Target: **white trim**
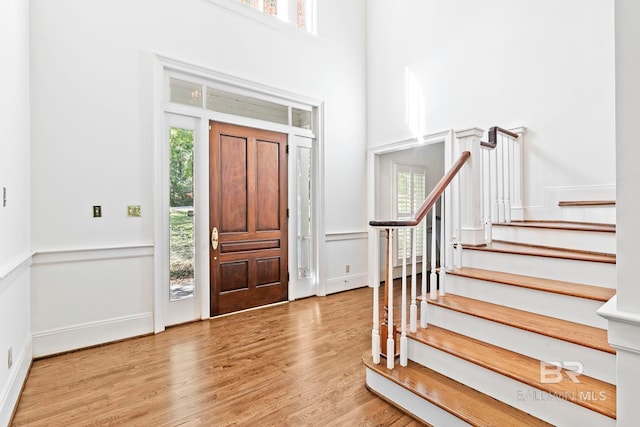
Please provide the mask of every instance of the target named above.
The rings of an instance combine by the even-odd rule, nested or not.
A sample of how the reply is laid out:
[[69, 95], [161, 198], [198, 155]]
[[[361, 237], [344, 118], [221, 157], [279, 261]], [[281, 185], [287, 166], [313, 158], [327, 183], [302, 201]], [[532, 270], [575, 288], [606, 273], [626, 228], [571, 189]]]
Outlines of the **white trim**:
[[640, 314], [622, 311], [617, 308], [617, 294], [597, 310], [597, 314], [608, 320], [608, 340], [611, 346], [617, 349], [640, 355]]
[[[447, 153], [451, 153], [454, 148], [452, 143], [454, 137], [452, 129], [428, 134], [418, 138], [414, 138], [368, 148], [367, 161], [367, 208], [368, 218], [371, 220], [375, 219], [376, 211], [376, 177], [379, 167], [379, 157], [384, 154], [419, 147], [425, 145], [440, 143], [444, 143], [445, 158], [444, 161], [445, 170], [447, 170], [451, 162], [452, 156]], [[369, 277], [375, 278], [376, 276], [379, 262], [371, 262], [374, 260], [378, 260], [380, 255], [376, 253], [375, 240], [375, 232], [381, 232], [369, 226], [368, 231], [368, 267]], [[450, 236], [451, 232], [447, 232], [446, 236]], [[443, 242], [449, 241], [442, 238]], [[449, 224], [451, 220], [444, 223]]]
[[9, 263], [5, 264], [1, 270], [0, 268], [0, 294], [2, 294], [21, 272], [29, 266], [31, 265], [32, 259], [34, 252], [29, 252], [16, 258]]
[[154, 247], [152, 243], [138, 245], [130, 245], [102, 247], [64, 249], [39, 251], [33, 255], [32, 265], [35, 266], [49, 264], [56, 264], [87, 261], [96, 261], [114, 259], [145, 257], [149, 257], [154, 255]]
[[325, 238], [326, 242], [340, 241], [361, 240], [368, 239], [368, 231], [357, 231], [355, 232], [338, 232], [326, 233]]
[[[164, 133], [164, 117], [166, 113], [180, 114], [201, 120], [202, 137], [208, 141], [208, 124], [210, 120], [298, 135], [314, 139], [313, 147], [314, 165], [314, 195], [313, 214], [315, 218], [314, 235], [319, 237], [324, 235], [324, 105], [322, 101], [213, 70], [156, 54], [155, 59], [155, 133], [155, 198], [154, 234], [157, 249], [154, 259], [154, 329], [156, 333], [164, 330], [167, 317], [164, 308], [164, 283], [163, 270], [167, 262], [163, 254], [167, 244], [163, 232], [166, 220], [162, 214], [164, 208], [159, 196], [164, 190], [160, 186], [164, 179], [162, 151], [159, 142]], [[169, 76], [185, 79], [208, 86], [284, 104], [288, 106], [314, 111], [314, 131], [265, 121], [215, 112], [204, 108], [178, 105], [169, 103], [166, 94]], [[314, 247], [317, 289], [317, 294], [322, 295], [324, 291], [323, 281], [324, 277], [325, 240], [317, 238]], [[209, 318], [209, 292], [205, 285], [200, 291], [202, 307], [201, 319]], [[289, 229], [296, 229], [295, 216], [290, 221]], [[296, 248], [290, 244], [289, 253], [289, 262], [294, 259], [290, 252]], [[196, 218], [204, 213], [202, 208], [196, 212]], [[196, 247], [204, 252], [197, 238]], [[294, 179], [294, 174], [290, 174], [289, 180]], [[290, 294], [293, 282], [290, 282], [289, 289]]]
[[11, 370], [5, 387], [1, 390], [0, 397], [0, 425], [8, 425], [14, 411], [18, 404], [23, 386], [26, 381], [32, 361], [32, 338], [29, 336], [19, 354]]
[[154, 329], [153, 324], [154, 315], [150, 312], [137, 314], [79, 324], [33, 333], [33, 357], [40, 357], [103, 344], [146, 334], [152, 333]]
[[365, 273], [359, 273], [361, 274], [346, 275], [332, 278], [326, 280], [325, 285], [325, 289], [326, 295], [339, 292], [360, 288], [368, 286], [368, 278], [369, 276]]

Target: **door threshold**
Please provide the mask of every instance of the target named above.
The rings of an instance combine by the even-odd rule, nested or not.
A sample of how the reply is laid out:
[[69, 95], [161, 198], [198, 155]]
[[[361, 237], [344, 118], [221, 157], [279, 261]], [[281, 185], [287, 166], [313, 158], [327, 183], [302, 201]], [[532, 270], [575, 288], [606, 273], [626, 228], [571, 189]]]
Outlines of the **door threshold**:
[[291, 301], [280, 301], [282, 302], [278, 302], [259, 306], [241, 310], [228, 313], [221, 314], [213, 316], [210, 317], [209, 320], [230, 316], [232, 315], [244, 313], [261, 309], [273, 307], [285, 304], [287, 304]]

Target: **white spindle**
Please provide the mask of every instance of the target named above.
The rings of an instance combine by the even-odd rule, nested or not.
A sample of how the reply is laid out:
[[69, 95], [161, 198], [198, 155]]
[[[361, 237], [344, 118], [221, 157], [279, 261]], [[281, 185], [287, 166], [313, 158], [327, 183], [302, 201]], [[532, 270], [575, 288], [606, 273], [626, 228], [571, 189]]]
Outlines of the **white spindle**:
[[501, 140], [501, 138], [496, 137], [497, 145], [494, 149], [496, 152], [497, 160], [496, 164], [497, 184], [497, 193], [498, 203], [498, 223], [503, 223], [505, 215], [504, 196], [504, 183], [505, 179], [504, 170], [504, 145]]
[[421, 286], [421, 304], [420, 323], [422, 328], [427, 328], [428, 324], [427, 319], [427, 308], [428, 306], [427, 299], [427, 234], [426, 217], [421, 224], [423, 224], [422, 237], [422, 263]]
[[490, 151], [489, 162], [490, 171], [491, 201], [491, 222], [496, 224], [499, 220], [499, 218], [498, 211], [499, 213], [498, 202], [498, 180], [496, 171], [497, 169], [497, 150], [493, 149]]
[[417, 277], [416, 279], [417, 271], [417, 258], [416, 254], [417, 238], [417, 230], [414, 226], [410, 231], [411, 239], [412, 266], [411, 285], [411, 295], [410, 318], [410, 332], [417, 332], [417, 314], [416, 295], [417, 289], [416, 290], [417, 283], [416, 285]]
[[440, 227], [440, 245], [439, 249], [440, 253], [440, 261], [439, 266], [440, 268], [439, 273], [440, 293], [441, 297], [446, 295], [446, 269], [444, 268], [445, 252], [442, 242], [443, 242], [445, 218], [445, 193], [443, 193], [440, 199], [441, 218]]
[[400, 350], [400, 366], [407, 366], [408, 357], [407, 353], [408, 349], [408, 345], [406, 333], [407, 331], [407, 277], [406, 279], [407, 271], [407, 246], [408, 248], [407, 228], [402, 228], [403, 242], [402, 273], [402, 277], [401, 284], [402, 282], [401, 295], [401, 327]]
[[395, 348], [394, 335], [393, 302], [393, 235], [394, 229], [389, 229], [388, 238], [389, 263], [388, 270], [388, 274], [386, 284], [388, 288], [388, 293], [387, 328], [388, 333], [387, 340], [387, 369], [394, 369]]
[[511, 171], [512, 167], [512, 155], [511, 157], [512, 137], [503, 135], [501, 141], [504, 146], [504, 153], [505, 161], [504, 159], [505, 167], [505, 186], [504, 190], [505, 198], [505, 212], [504, 221], [507, 223], [511, 222], [511, 191], [512, 179], [513, 179]]
[[455, 216], [456, 220], [455, 231], [456, 229], [456, 234], [454, 237], [455, 252], [454, 257], [454, 268], [461, 268], [462, 256], [462, 246], [460, 236], [461, 238], [462, 226], [462, 221], [460, 212], [462, 204], [462, 191], [464, 191], [460, 183], [461, 181], [460, 175], [458, 175], [455, 180], [456, 184], [456, 210], [457, 212]]
[[[380, 283], [378, 263], [376, 263], [376, 266], [373, 270], [373, 281], [372, 285], [373, 289], [373, 321], [371, 350], [373, 362], [376, 364], [380, 364], [380, 353], [381, 349], [380, 334], [380, 321], [379, 298], [379, 291]], [[379, 255], [380, 234], [377, 228], [374, 237], [374, 253]]]
[[432, 223], [431, 228], [431, 262], [430, 285], [430, 299], [437, 299], [437, 284], [436, 261], [436, 232], [437, 228], [436, 223], [437, 211], [435, 208], [437, 204], [433, 208], [431, 212]]

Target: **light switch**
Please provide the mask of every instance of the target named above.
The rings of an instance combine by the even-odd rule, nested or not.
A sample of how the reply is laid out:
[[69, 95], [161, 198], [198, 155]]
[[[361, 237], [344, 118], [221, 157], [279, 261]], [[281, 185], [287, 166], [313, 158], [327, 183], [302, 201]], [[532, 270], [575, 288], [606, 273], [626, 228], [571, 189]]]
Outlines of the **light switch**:
[[7, 197], [6, 192], [7, 194], [6, 187], [3, 187], [2, 194], [2, 206], [5, 207], [7, 206]]
[[100, 217], [102, 216], [102, 212], [101, 207], [100, 205], [94, 205], [93, 208], [93, 217], [96, 218]]

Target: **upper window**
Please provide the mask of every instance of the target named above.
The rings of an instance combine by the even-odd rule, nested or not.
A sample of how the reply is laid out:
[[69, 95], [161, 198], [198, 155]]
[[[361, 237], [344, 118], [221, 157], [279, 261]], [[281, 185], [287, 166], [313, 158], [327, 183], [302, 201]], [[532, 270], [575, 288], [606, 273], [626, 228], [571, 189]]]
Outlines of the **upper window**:
[[275, 16], [284, 21], [292, 24], [301, 29], [311, 32], [315, 32], [314, 23], [314, 0], [236, 0], [241, 3], [269, 15]]

